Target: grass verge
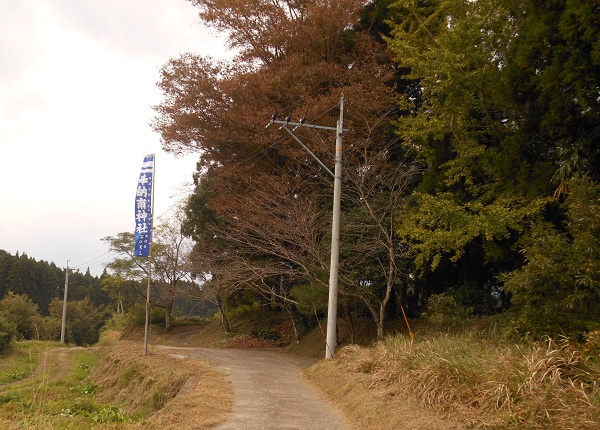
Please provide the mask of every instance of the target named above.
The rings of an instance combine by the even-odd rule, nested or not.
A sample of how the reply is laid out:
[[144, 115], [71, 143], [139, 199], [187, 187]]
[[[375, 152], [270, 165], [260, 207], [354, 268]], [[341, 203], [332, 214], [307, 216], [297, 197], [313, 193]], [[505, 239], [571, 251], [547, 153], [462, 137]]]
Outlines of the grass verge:
[[[539, 342], [509, 343], [471, 333], [431, 335], [413, 342], [403, 335], [391, 336], [369, 348], [352, 345], [341, 349], [334, 360], [321, 363], [309, 370], [308, 376], [324, 391], [338, 402], [359, 429], [387, 429], [398, 428], [398, 424], [407, 425], [404, 417], [418, 415], [436, 413], [406, 427], [414, 429], [439, 428], [526, 429], [565, 429], [592, 430], [600, 427], [600, 366], [596, 356], [583, 354], [577, 347], [566, 340]], [[444, 418], [441, 428], [433, 424], [437, 415]], [[338, 385], [332, 381], [345, 381]]]
[[208, 428], [222, 422], [231, 408], [233, 395], [231, 387], [224, 374], [197, 359], [186, 358], [182, 355], [151, 347], [148, 355], [143, 355], [143, 343], [128, 341], [120, 341], [100, 347], [98, 352], [102, 358], [87, 379], [102, 388], [98, 396], [99, 400], [113, 402], [121, 407], [131, 416], [137, 417], [137, 421], [130, 428], [158, 429]]
[[40, 360], [44, 355], [45, 351], [63, 346], [57, 342], [27, 341], [29, 342], [15, 342], [11, 347], [9, 354], [3, 356], [0, 360], [0, 392], [5, 387], [23, 379], [31, 377], [39, 366]]

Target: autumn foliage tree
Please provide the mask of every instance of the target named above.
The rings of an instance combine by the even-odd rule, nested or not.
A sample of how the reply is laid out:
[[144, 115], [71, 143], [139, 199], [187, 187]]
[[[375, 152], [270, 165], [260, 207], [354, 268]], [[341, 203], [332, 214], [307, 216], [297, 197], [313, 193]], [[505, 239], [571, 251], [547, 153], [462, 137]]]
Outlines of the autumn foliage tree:
[[[357, 253], [373, 243], [372, 264], [385, 264], [387, 275], [370, 280], [366, 273], [359, 274], [366, 258], [358, 259], [349, 247], [347, 263], [341, 269], [342, 293], [361, 298], [367, 307], [374, 309], [374, 320], [382, 327], [385, 310], [397, 281], [396, 262], [400, 248], [392, 226], [393, 214], [415, 171], [404, 162], [390, 121], [398, 114], [397, 72], [383, 43], [359, 28], [364, 2], [354, 0], [318, 1], [194, 1], [204, 22], [229, 34], [229, 43], [239, 53], [232, 62], [220, 62], [199, 55], [185, 54], [164, 65], [159, 86], [165, 95], [152, 126], [161, 134], [164, 148], [174, 153], [200, 151], [196, 191], [188, 203], [189, 230], [196, 241], [196, 262], [205, 264], [204, 270], [212, 273], [211, 284], [233, 289], [239, 287], [252, 288], [260, 295], [276, 297], [285, 304], [295, 303], [288, 293], [294, 285], [313, 282], [328, 284], [332, 181], [306, 151], [275, 127], [264, 129], [274, 112], [280, 120], [286, 118], [333, 126], [338, 116], [338, 102], [343, 92], [346, 102], [345, 125], [351, 130], [344, 135], [344, 164], [350, 173], [344, 187], [356, 187], [362, 179], [362, 193], [370, 192], [367, 200], [359, 189], [345, 193], [346, 207], [370, 216], [371, 222], [381, 225], [361, 229], [362, 239], [353, 243]], [[295, 132], [325, 164], [333, 166], [335, 136], [328, 131], [300, 128]], [[364, 182], [375, 178], [374, 172], [382, 168], [391, 175], [381, 173], [378, 184]], [[378, 240], [384, 232], [388, 235], [382, 250]], [[381, 261], [373, 255], [377, 252], [386, 257]], [[360, 206], [368, 200], [372, 207]], [[356, 222], [353, 234], [359, 230]], [[383, 177], [391, 180], [382, 184]]]

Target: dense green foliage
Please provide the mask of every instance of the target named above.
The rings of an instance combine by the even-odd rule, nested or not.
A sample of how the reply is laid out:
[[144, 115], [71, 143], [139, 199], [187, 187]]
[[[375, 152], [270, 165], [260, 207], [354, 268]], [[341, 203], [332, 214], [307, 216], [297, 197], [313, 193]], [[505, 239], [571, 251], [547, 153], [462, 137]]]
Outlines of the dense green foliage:
[[42, 261], [38, 261], [23, 254], [12, 255], [4, 251], [0, 250], [0, 297], [4, 297], [9, 292], [16, 294], [27, 294], [33, 302], [37, 304], [41, 312], [47, 313], [48, 306], [53, 297], [57, 297], [62, 290], [64, 283], [64, 271], [58, 268], [55, 264]]
[[[76, 301], [69, 301], [67, 304], [67, 320], [65, 328], [65, 341], [79, 345], [93, 345], [99, 340], [99, 331], [103, 324], [105, 319], [102, 310], [92, 304], [88, 298], [85, 299]], [[50, 316], [56, 321], [60, 321], [62, 317], [63, 307], [63, 300], [54, 299], [50, 305]]]
[[15, 326], [16, 335], [18, 339], [39, 339], [39, 327], [42, 326], [41, 316], [37, 305], [33, 303], [29, 297], [24, 294], [18, 295], [9, 292], [0, 302], [0, 315], [7, 321]]
[[[408, 95], [403, 102], [409, 113], [398, 120], [398, 132], [408, 150], [429, 167], [417, 189], [414, 208], [398, 225], [398, 232], [409, 242], [424, 285], [437, 292], [461, 288], [497, 294], [511, 292], [521, 317], [520, 331], [541, 334], [584, 332], [598, 317], [594, 311], [598, 298], [592, 274], [598, 263], [598, 231], [592, 227], [574, 226], [573, 211], [586, 223], [597, 209], [597, 193], [590, 189], [585, 197], [569, 196], [563, 204], [560, 199], [570, 192], [569, 184], [572, 177], [588, 177], [588, 187], [598, 180], [598, 135], [599, 90], [598, 21], [586, 15], [599, 7], [593, 2], [507, 2], [502, 0], [417, 2], [405, 0], [394, 3], [390, 48], [396, 53], [399, 64], [409, 70], [408, 77], [420, 81], [419, 97]], [[504, 289], [499, 274], [512, 272]], [[583, 258], [587, 263], [583, 273], [574, 265]], [[525, 245], [525, 262], [517, 253]], [[563, 312], [567, 309], [577, 310], [574, 315]], [[563, 225], [564, 216], [572, 220]]]
[[494, 282], [499, 271], [514, 263], [513, 246], [515, 241], [542, 212], [548, 202], [553, 168], [544, 155], [520, 134], [523, 118], [520, 107], [506, 97], [509, 83], [504, 76], [509, 67], [511, 47], [517, 31], [510, 12], [501, 2], [479, 1], [475, 2], [447, 1], [420, 3], [407, 1], [395, 3], [396, 16], [390, 47], [397, 55], [399, 63], [410, 70], [409, 77], [420, 81], [421, 89], [418, 97], [405, 97], [404, 104], [409, 113], [398, 120], [398, 131], [410, 153], [427, 165], [428, 169], [417, 189], [414, 208], [399, 224], [399, 232], [411, 243], [417, 267], [422, 271], [445, 272], [443, 289], [475, 283], [481, 287]]
[[0, 354], [2, 354], [8, 350], [14, 338], [15, 329], [14, 325], [9, 322], [4, 318], [0, 316]]
[[[35, 304], [42, 315], [48, 315], [48, 309], [51, 301], [56, 298], [63, 299], [65, 278], [65, 270], [57, 267], [54, 263], [49, 263], [45, 261], [38, 261], [24, 254], [12, 255], [0, 249], [0, 299], [11, 293], [17, 295], [27, 295], [31, 302]], [[69, 278], [69, 299], [76, 300], [83, 300], [87, 298], [96, 306], [103, 306], [110, 302], [108, 295], [101, 288], [101, 279], [90, 274], [88, 269], [84, 274], [77, 271], [71, 271]]]
[[559, 228], [548, 224], [543, 224], [535, 226], [525, 244], [523, 251], [527, 264], [521, 268], [506, 275], [505, 289], [514, 293], [513, 304], [519, 315], [514, 327], [522, 333], [531, 333], [539, 336], [548, 333], [560, 333], [574, 336], [600, 329], [600, 226], [600, 186], [588, 179], [570, 181], [569, 185], [570, 191], [564, 203], [566, 218], [564, 225]]

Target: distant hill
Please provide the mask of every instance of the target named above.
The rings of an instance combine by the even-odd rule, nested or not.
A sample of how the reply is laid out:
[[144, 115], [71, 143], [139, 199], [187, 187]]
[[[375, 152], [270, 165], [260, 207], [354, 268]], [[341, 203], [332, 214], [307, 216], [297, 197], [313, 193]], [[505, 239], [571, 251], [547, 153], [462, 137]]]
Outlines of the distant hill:
[[[64, 292], [65, 270], [52, 263], [30, 257], [25, 253], [13, 255], [0, 249], [0, 300], [9, 292], [17, 294], [26, 294], [37, 304], [42, 314], [47, 314], [49, 304], [53, 298], [62, 299]], [[109, 300], [108, 296], [100, 287], [100, 278], [94, 277], [88, 271], [84, 274], [71, 273], [69, 283], [69, 299], [78, 300], [88, 297], [96, 305], [107, 304]]]

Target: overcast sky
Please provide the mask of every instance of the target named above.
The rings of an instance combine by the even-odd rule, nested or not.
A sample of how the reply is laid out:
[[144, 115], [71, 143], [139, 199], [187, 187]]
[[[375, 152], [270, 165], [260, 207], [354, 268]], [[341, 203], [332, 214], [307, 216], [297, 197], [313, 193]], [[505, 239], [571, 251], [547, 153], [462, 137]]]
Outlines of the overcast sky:
[[0, 9], [0, 248], [13, 254], [18, 251], [38, 260], [53, 262], [60, 267], [79, 267], [84, 271], [88, 265], [95, 276], [102, 272], [104, 262], [111, 257], [100, 238], [126, 231], [133, 231], [135, 226], [134, 211], [135, 191], [144, 155], [156, 153], [155, 216], [167, 216], [170, 209], [189, 192], [197, 155], [178, 159], [161, 151], [159, 137], [148, 126], [155, 113], [150, 107], [161, 102], [161, 93], [156, 86], [160, 67], [183, 52], [195, 52], [203, 55], [224, 56], [223, 40], [200, 25], [196, 9], [185, 0], [1, 0]]

